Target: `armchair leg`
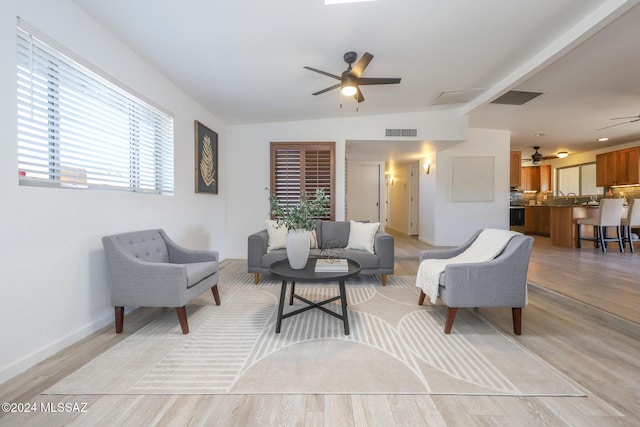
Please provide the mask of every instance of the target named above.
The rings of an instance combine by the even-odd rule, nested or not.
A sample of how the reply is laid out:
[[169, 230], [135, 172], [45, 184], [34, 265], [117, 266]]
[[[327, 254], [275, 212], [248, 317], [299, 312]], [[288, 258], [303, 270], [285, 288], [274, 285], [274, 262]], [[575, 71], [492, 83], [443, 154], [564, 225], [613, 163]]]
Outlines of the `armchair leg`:
[[381, 277], [381, 282], [383, 286], [386, 286], [387, 276], [386, 274], [382, 274]]
[[512, 313], [513, 323], [514, 333], [517, 335], [521, 335], [522, 313], [522, 308], [519, 308], [515, 307], [517, 308], [512, 308]]
[[256, 284], [257, 285], [259, 281], [259, 273], [254, 273], [254, 284]]
[[450, 334], [457, 312], [458, 308], [454, 307], [448, 307], [447, 315], [444, 330], [445, 334]]
[[219, 295], [218, 288], [217, 284], [211, 288], [214, 298], [216, 305], [220, 305], [220, 299]]
[[426, 295], [422, 289], [420, 292], [419, 302], [418, 303], [419, 305], [423, 305], [424, 300], [426, 296]]
[[115, 325], [116, 333], [122, 333], [123, 329], [124, 307], [122, 306], [116, 306], [115, 308], [114, 306], [115, 312]]
[[186, 306], [181, 306], [183, 307], [176, 307], [176, 312], [179, 319], [180, 325], [182, 329], [183, 334], [188, 334], [189, 332], [188, 324], [187, 319]]

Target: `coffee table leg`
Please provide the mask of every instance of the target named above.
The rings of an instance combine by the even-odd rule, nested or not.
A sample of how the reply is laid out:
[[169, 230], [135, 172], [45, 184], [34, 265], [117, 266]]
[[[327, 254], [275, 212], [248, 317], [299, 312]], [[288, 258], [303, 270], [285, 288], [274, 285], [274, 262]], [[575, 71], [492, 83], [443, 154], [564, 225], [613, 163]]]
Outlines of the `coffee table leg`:
[[349, 327], [347, 309], [347, 296], [345, 288], [345, 280], [339, 280], [339, 289], [341, 298], [342, 312], [344, 327], [345, 335], [349, 335]]
[[285, 297], [287, 285], [287, 281], [283, 279], [281, 287], [281, 292], [279, 305], [278, 312], [276, 327], [276, 333], [280, 333], [281, 324], [283, 312], [283, 309]]
[[295, 288], [295, 281], [292, 281], [292, 285], [290, 295], [290, 300], [289, 305], [293, 305], [294, 300]]

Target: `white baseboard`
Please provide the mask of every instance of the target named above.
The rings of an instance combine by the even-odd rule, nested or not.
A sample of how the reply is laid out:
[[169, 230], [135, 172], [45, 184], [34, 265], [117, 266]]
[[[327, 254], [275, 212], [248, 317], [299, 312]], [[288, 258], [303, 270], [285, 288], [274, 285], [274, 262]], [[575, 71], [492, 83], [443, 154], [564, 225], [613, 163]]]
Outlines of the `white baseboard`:
[[71, 345], [74, 344], [95, 332], [114, 322], [113, 314], [109, 314], [65, 336], [54, 342], [27, 355], [21, 359], [5, 367], [0, 370], [0, 385], [14, 377], [20, 374], [44, 360]]

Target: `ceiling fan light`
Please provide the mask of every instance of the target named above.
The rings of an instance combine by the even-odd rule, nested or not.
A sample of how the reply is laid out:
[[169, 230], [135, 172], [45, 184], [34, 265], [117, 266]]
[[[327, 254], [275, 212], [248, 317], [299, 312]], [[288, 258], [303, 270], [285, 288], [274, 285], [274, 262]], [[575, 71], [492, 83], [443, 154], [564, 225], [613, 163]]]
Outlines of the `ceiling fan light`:
[[560, 152], [558, 152], [557, 155], [558, 158], [566, 158], [568, 156], [568, 152], [564, 151]]
[[356, 86], [349, 84], [347, 84], [342, 87], [341, 91], [344, 96], [352, 96], [356, 94], [357, 93], [357, 89]]

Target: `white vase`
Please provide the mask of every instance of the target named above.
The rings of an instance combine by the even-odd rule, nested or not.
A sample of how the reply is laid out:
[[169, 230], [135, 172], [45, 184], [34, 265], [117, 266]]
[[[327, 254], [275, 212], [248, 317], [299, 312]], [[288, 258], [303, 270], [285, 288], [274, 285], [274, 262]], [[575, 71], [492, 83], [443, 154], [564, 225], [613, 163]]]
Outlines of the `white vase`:
[[303, 229], [296, 230], [290, 230], [287, 235], [286, 251], [290, 266], [293, 269], [304, 269], [308, 259], [310, 251], [310, 240], [309, 233]]

